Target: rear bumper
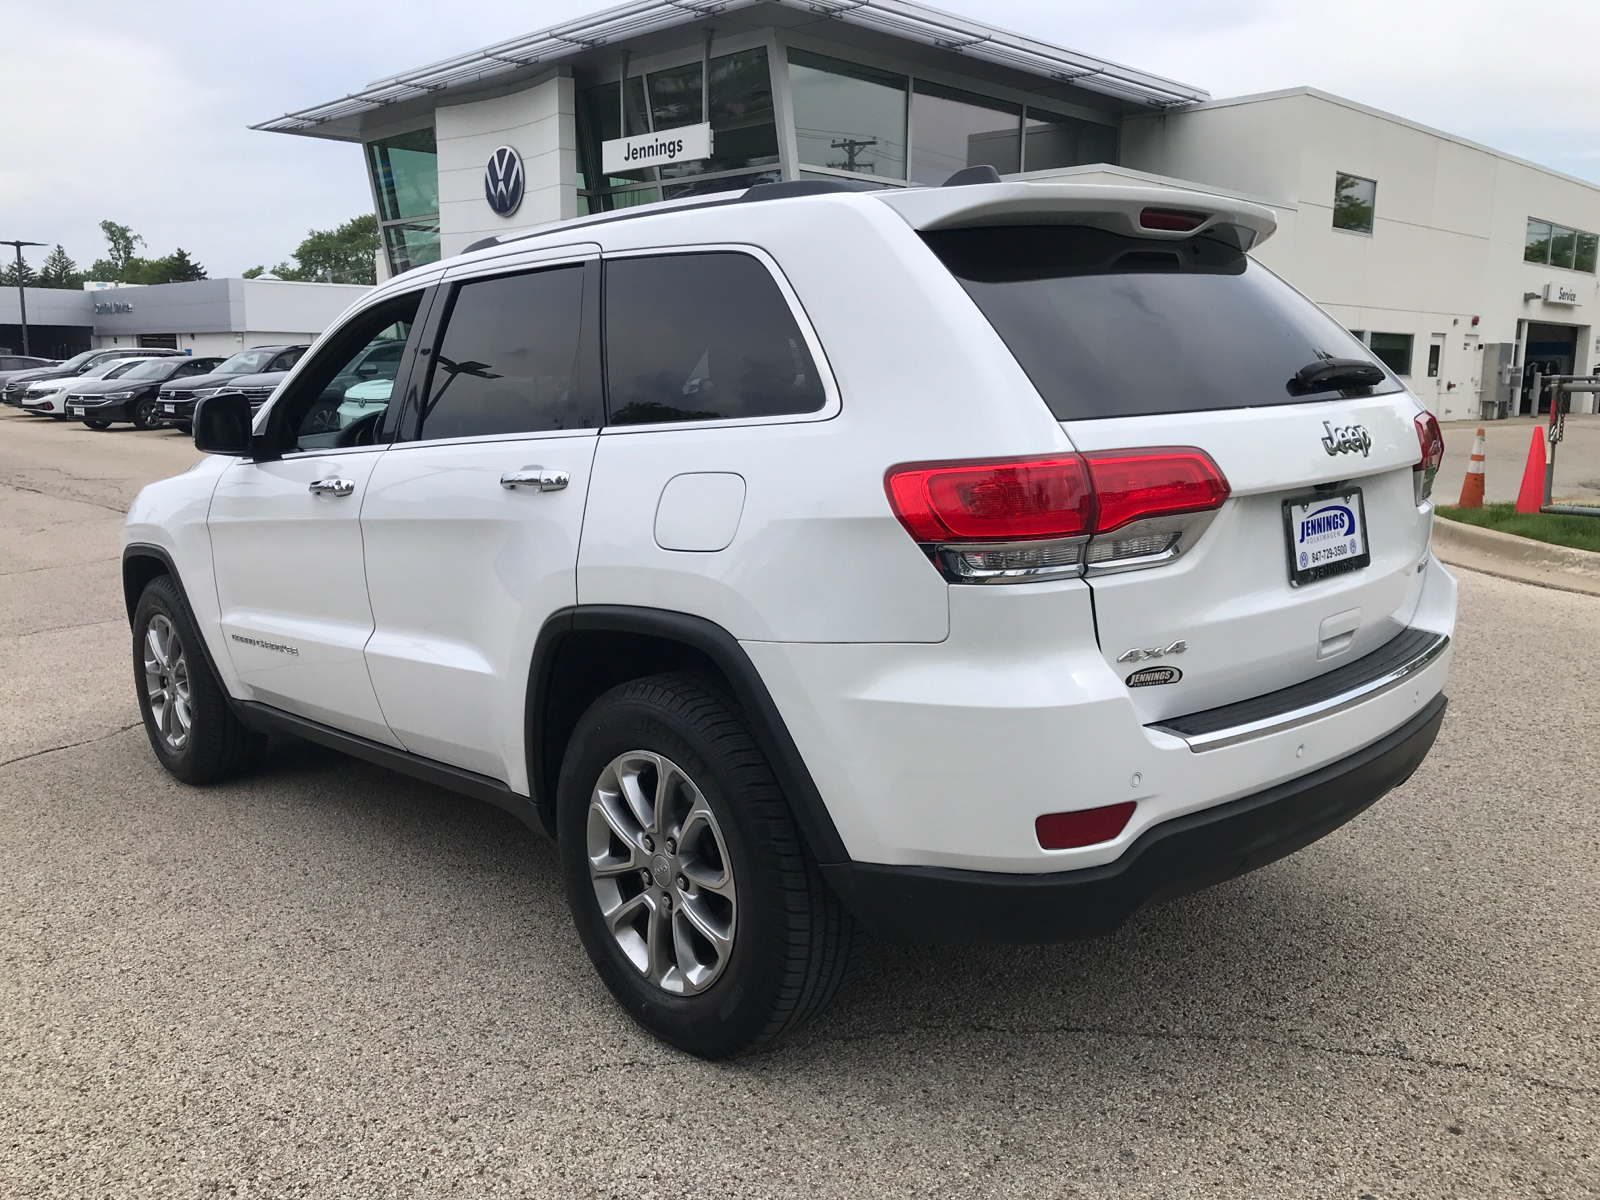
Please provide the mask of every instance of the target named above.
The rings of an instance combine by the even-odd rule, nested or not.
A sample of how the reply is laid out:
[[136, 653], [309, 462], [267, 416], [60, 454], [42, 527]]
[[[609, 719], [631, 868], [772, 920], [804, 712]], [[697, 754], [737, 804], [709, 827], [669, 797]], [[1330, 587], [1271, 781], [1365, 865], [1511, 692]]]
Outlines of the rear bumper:
[[1151, 826], [1113, 862], [1078, 870], [1043, 874], [1017, 874], [861, 863], [824, 864], [823, 871], [842, 900], [863, 923], [880, 936], [915, 941], [954, 943], [1052, 943], [1108, 934], [1141, 909], [1238, 876], [1298, 850], [1344, 824], [1408, 778], [1427, 755], [1437, 735], [1448, 702], [1439, 694], [1408, 722], [1366, 748], [1274, 788]]

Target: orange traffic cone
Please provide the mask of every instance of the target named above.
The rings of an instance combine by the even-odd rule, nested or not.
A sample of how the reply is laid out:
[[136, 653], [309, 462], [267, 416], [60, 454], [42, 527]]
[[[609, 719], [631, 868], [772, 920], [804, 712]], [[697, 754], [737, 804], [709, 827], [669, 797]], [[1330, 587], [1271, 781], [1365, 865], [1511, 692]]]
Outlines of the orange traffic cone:
[[1486, 447], [1484, 429], [1479, 428], [1471, 450], [1469, 465], [1465, 476], [1458, 507], [1466, 508], [1482, 508], [1484, 496], [1484, 468]]
[[1514, 511], [1521, 513], [1538, 513], [1542, 506], [1546, 465], [1545, 436], [1543, 427], [1535, 424], [1524, 473]]

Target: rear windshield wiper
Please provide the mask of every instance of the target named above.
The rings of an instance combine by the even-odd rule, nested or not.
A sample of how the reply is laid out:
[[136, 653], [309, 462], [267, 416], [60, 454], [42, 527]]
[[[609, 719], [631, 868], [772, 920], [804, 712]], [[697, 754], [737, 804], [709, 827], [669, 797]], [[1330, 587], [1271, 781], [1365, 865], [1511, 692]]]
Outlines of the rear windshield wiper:
[[1382, 369], [1367, 361], [1347, 358], [1317, 359], [1301, 368], [1286, 384], [1291, 394], [1302, 394], [1330, 390], [1342, 390], [1375, 386], [1384, 382], [1386, 377]]

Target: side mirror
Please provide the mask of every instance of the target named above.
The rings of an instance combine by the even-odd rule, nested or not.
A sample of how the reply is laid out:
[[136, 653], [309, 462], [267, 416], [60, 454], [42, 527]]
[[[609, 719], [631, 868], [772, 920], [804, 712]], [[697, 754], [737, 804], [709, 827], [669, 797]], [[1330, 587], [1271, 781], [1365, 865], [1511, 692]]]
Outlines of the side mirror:
[[221, 392], [197, 401], [192, 420], [195, 447], [203, 452], [241, 457], [249, 452], [251, 441], [252, 412], [248, 398], [240, 392]]

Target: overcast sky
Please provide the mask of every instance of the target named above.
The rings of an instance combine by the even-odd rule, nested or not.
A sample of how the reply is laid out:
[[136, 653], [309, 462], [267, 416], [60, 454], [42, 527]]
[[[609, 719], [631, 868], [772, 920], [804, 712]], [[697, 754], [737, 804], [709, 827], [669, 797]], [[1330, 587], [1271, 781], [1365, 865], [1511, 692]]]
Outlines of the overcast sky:
[[[372, 80], [607, 6], [603, 0], [448, 0], [277, 0], [267, 3], [170, 0], [0, 0], [0, 236], [63, 244], [82, 268], [105, 251], [97, 223], [105, 217], [129, 225], [147, 240], [150, 255], [185, 247], [216, 278], [285, 259], [310, 228], [326, 228], [371, 209], [357, 146], [248, 130], [247, 125], [355, 90]], [[939, 0], [942, 8], [1197, 85], [1219, 98], [1300, 85], [1315, 86], [1600, 183], [1600, 0], [1214, 0]]]

